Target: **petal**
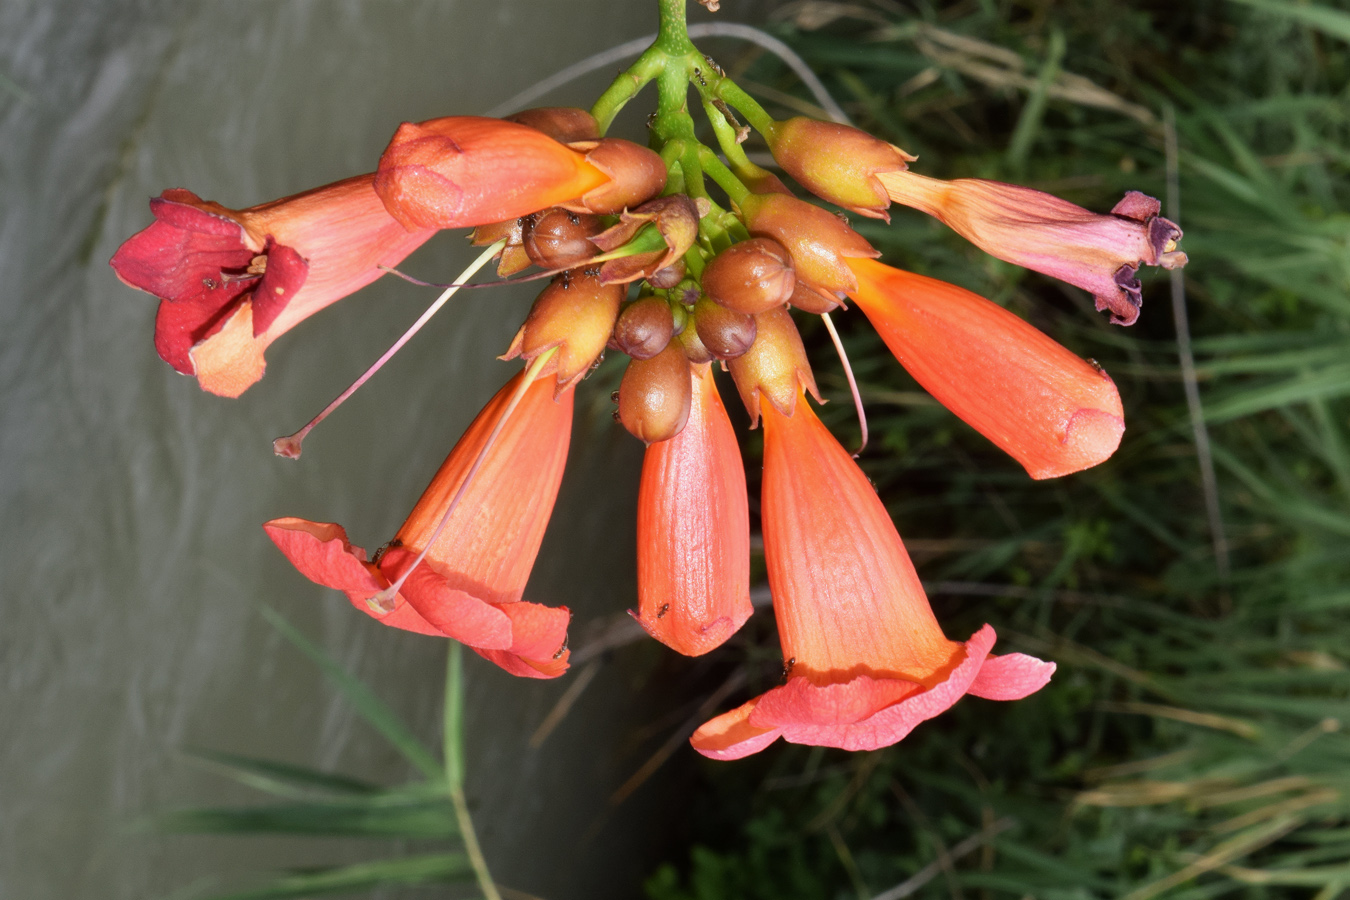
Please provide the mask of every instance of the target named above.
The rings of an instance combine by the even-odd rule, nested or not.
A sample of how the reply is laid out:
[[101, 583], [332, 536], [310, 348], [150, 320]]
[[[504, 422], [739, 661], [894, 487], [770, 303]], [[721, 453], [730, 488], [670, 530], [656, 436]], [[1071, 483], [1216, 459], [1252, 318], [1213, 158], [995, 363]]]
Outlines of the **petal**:
[[1004, 655], [987, 657], [977, 676], [968, 689], [969, 694], [991, 700], [1018, 700], [1038, 691], [1048, 683], [1056, 669], [1056, 663], [1043, 661], [1025, 654], [1015, 653]]
[[552, 607], [522, 601], [499, 604], [498, 609], [511, 619], [513, 640], [509, 650], [484, 650], [475, 648], [480, 655], [498, 665], [513, 675], [544, 679], [557, 677], [567, 671], [571, 651], [566, 648], [566, 630], [570, 621], [570, 611], [565, 607]]
[[270, 341], [266, 338], [255, 337], [252, 321], [252, 302], [246, 299], [225, 321], [220, 328], [190, 348], [188, 357], [202, 389], [220, 396], [237, 397], [263, 376], [266, 366], [263, 351]]
[[[916, 685], [903, 681], [888, 688], [864, 676], [848, 683], [821, 687], [810, 684], [806, 678], [792, 678], [789, 685], [766, 693], [760, 700], [760, 709], [750, 722], [761, 727], [776, 726], [788, 742], [855, 750], [871, 750], [897, 743], [911, 732], [916, 725], [947, 710], [965, 694], [977, 675], [995, 639], [994, 629], [986, 625], [965, 643], [965, 656], [942, 681], [925, 690], [915, 691]], [[902, 698], [867, 715], [865, 711], [885, 697], [890, 691]], [[799, 682], [788, 702], [778, 702], [770, 696], [782, 691], [785, 696], [794, 682]], [[832, 713], [839, 715], [837, 721], [828, 721]], [[774, 704], [765, 711], [765, 701]]]
[[366, 560], [365, 550], [350, 544], [344, 529], [335, 523], [320, 523], [292, 517], [270, 520], [263, 526], [270, 538], [303, 575], [318, 584], [344, 591], [355, 607], [387, 625], [424, 634], [439, 635], [439, 631], [420, 617], [401, 595], [397, 597], [394, 610], [383, 614], [364, 601], [390, 584]]
[[285, 308], [299, 293], [307, 278], [309, 266], [299, 253], [287, 246], [273, 245], [266, 251], [267, 265], [265, 273], [254, 291], [252, 299], [254, 336], [259, 336], [265, 333]]
[[1084, 361], [1012, 313], [962, 288], [867, 260], [849, 260], [860, 282], [852, 295], [902, 365], [937, 400], [1020, 462], [1033, 478], [1044, 479], [1086, 469], [1108, 458], [1116, 450], [1124, 429], [1123, 410], [1114, 384], [1102, 369]]
[[[441, 634], [475, 648], [504, 649], [512, 645], [511, 620], [496, 607], [454, 586], [425, 560], [406, 579], [400, 593], [418, 614]], [[381, 560], [380, 571], [392, 583], [416, 555], [404, 548], [390, 549]]]
[[739, 759], [757, 752], [765, 748], [780, 736], [780, 728], [762, 728], [751, 725], [749, 719], [760, 698], [756, 698], [729, 712], [712, 719], [700, 727], [690, 739], [690, 743], [697, 752], [709, 758], [723, 760]]
[[637, 620], [650, 635], [680, 653], [695, 657], [716, 648], [740, 628], [753, 612], [749, 591], [750, 569], [749, 516], [744, 469], [734, 431], [718, 395], [708, 364], [692, 367], [693, 390], [689, 418], [683, 430], [672, 439], [650, 445], [646, 450], [638, 500], [637, 547], [639, 606]]

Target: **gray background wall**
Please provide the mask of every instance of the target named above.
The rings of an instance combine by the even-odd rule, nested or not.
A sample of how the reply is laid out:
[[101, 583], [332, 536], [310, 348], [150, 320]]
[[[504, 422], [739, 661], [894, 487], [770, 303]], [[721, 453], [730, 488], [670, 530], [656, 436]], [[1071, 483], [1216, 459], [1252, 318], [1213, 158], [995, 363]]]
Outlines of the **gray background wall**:
[[[173, 185], [240, 208], [370, 169], [399, 121], [483, 111], [576, 59], [655, 29], [654, 4], [629, 0], [304, 0], [181, 2], [6, 0], [0, 3], [0, 355], [0, 536], [7, 560], [0, 595], [0, 898], [148, 898], [275, 865], [362, 858], [384, 850], [346, 843], [259, 842], [156, 835], [134, 827], [154, 811], [247, 796], [183, 760], [178, 749], [196, 747], [270, 755], [393, 783], [409, 773], [257, 613], [257, 604], [271, 604], [358, 673], [433, 743], [439, 730], [443, 643], [378, 627], [336, 594], [304, 581], [275, 551], [257, 525], [279, 514], [342, 522], [369, 549], [388, 539], [471, 416], [514, 369], [496, 361], [532, 298], [532, 291], [467, 293], [313, 437], [299, 465], [273, 458], [269, 439], [298, 427], [383, 350], [432, 298], [428, 291], [387, 279], [315, 317], [271, 347], [267, 377], [236, 402], [210, 396], [160, 362], [151, 345], [155, 301], [118, 284], [105, 262], [121, 241], [150, 221], [146, 199]], [[575, 837], [602, 817], [606, 797], [639, 763], [625, 730], [657, 716], [635, 692], [644, 660], [611, 666], [541, 751], [525, 741], [567, 684], [519, 682], [472, 657], [469, 700], [470, 790], [489, 858], [502, 881], [552, 898], [632, 896], [637, 875], [661, 846], [661, 787], [645, 789], [582, 848]], [[632, 520], [640, 446], [608, 422], [608, 399], [583, 390], [564, 490], [527, 597], [573, 607], [579, 624], [633, 604]], [[432, 280], [451, 277], [471, 257], [459, 236], [441, 235], [406, 265]], [[549, 98], [584, 105], [605, 83], [599, 75]], [[723, 20], [746, 20], [760, 3], [724, 4]]]

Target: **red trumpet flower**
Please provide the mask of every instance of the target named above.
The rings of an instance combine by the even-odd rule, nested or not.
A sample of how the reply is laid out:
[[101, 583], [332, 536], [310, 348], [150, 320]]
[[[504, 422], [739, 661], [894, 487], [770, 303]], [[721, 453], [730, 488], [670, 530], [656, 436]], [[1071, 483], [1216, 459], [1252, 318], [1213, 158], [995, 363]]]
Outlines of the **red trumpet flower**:
[[948, 641], [934, 617], [914, 569], [887, 512], [866, 477], [810, 409], [803, 396], [790, 416], [764, 403], [765, 451], [762, 515], [768, 573], [785, 663], [785, 683], [702, 725], [690, 740], [696, 751], [715, 759], [733, 759], [757, 752], [781, 736], [790, 742], [865, 751], [887, 746], [904, 738], [917, 724], [946, 710], [965, 694], [1000, 700], [1020, 699], [1046, 685], [1056, 666], [1023, 654], [991, 656], [995, 633], [987, 624], [967, 642]]
[[408, 231], [388, 214], [372, 186], [374, 175], [362, 175], [246, 210], [232, 210], [182, 189], [169, 189], [149, 204], [156, 221], [124, 242], [110, 262], [121, 281], [160, 298], [154, 342], [161, 357], [181, 373], [196, 376], [205, 391], [235, 397], [261, 378], [265, 368], [264, 351], [275, 339], [307, 317], [385, 274], [380, 267], [396, 265], [435, 233], [430, 230]]
[[1020, 462], [1034, 479], [1050, 478], [1086, 469], [1108, 458], [1118, 446], [1124, 429], [1122, 404], [1112, 379], [1099, 367], [1078, 357], [1017, 316], [976, 294], [944, 282], [891, 268], [873, 260], [852, 258], [846, 261], [858, 279], [858, 289], [850, 293], [903, 366], [937, 400]]
[[[421, 633], [455, 638], [514, 675], [538, 678], [555, 678], [567, 669], [566, 629], [571, 615], [566, 608], [553, 608], [521, 600], [558, 492], [569, 444], [574, 392], [568, 386], [554, 400], [554, 377], [540, 377], [526, 387], [514, 411], [509, 408], [527, 373], [518, 374], [489, 402], [456, 445], [393, 540], [369, 562], [363, 549], [351, 545], [342, 526], [293, 518], [275, 519], [263, 525], [269, 535], [301, 573], [316, 582], [345, 592], [355, 607], [390, 625]], [[498, 425], [500, 430], [472, 479], [464, 483]], [[390, 603], [381, 605], [377, 596], [407, 576]], [[408, 571], [425, 549], [425, 560]]]
[[695, 656], [710, 652], [737, 631], [753, 612], [749, 592], [749, 522], [745, 475], [734, 431], [718, 395], [708, 363], [692, 367], [693, 391], [687, 423], [675, 437], [649, 445], [646, 452], [640, 486], [637, 529], [639, 609], [637, 620], [649, 634], [682, 654]]

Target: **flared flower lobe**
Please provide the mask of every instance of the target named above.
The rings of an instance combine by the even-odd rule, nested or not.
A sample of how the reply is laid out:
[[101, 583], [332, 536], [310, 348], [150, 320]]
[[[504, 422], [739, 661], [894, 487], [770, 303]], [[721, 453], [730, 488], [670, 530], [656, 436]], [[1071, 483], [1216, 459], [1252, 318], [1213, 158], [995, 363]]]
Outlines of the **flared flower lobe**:
[[485, 117], [457, 116], [401, 125], [382, 155], [374, 186], [389, 212], [409, 228], [451, 228], [474, 227], [516, 218], [581, 196], [607, 183], [610, 179], [581, 154], [528, 125]]
[[1176, 248], [1183, 232], [1172, 222], [1160, 216], [1158, 200], [1132, 190], [1107, 215], [1095, 214], [1070, 202], [1030, 188], [979, 179], [938, 180], [903, 170], [879, 175], [892, 200], [920, 210], [935, 217], [991, 255], [1075, 285], [1094, 294], [1097, 310], [1109, 310], [1114, 324], [1131, 325], [1137, 320], [1142, 301], [1138, 267], [1151, 264], [1169, 269], [1185, 266], [1188, 257]]
[[711, 758], [734, 759], [756, 752], [780, 736], [791, 742], [864, 751], [890, 745], [904, 738], [919, 722], [938, 715], [967, 693], [998, 699], [1019, 699], [1047, 684], [1055, 666], [1020, 654], [989, 657], [996, 636], [987, 624], [967, 642], [948, 641], [934, 617], [914, 569], [887, 512], [861, 470], [817, 418], [803, 398], [791, 417], [765, 406], [765, 454], [762, 511], [766, 559], [785, 662], [784, 684], [703, 725], [690, 740], [696, 750]]
[[1086, 469], [1107, 459], [1117, 448], [1124, 430], [1122, 402], [1111, 378], [1095, 364], [1083, 360], [1007, 310], [962, 288], [867, 260], [849, 260], [860, 286], [852, 295], [901, 364], [937, 400], [1022, 464], [1034, 479], [1050, 478]]
[[[448, 521], [433, 543], [432, 538], [491, 433], [499, 424], [524, 373], [509, 382], [479, 414], [442, 466], [392, 542], [370, 562], [361, 548], [352, 546], [340, 526], [291, 518], [273, 520], [263, 526], [284, 554], [309, 579], [345, 592], [355, 607], [394, 627], [457, 639], [516, 676], [554, 678], [567, 669], [566, 630], [571, 615], [566, 608], [552, 608], [521, 600], [556, 498], [568, 449], [573, 401], [570, 388], [554, 400], [552, 378], [537, 379], [528, 388], [455, 505]], [[370, 601], [404, 574], [430, 541], [424, 562], [412, 569], [390, 608], [384, 610]]]
[[644, 459], [638, 502], [637, 543], [639, 607], [636, 619], [650, 635], [678, 652], [691, 656], [703, 655], [723, 643], [743, 625], [753, 611], [749, 591], [749, 519], [745, 475], [734, 430], [719, 397], [708, 363], [692, 367], [693, 397], [687, 423], [675, 438], [649, 445]]
[[150, 203], [155, 222], [123, 243], [110, 262], [122, 282], [160, 298], [154, 342], [161, 357], [181, 373], [196, 376], [204, 390], [234, 398], [258, 380], [265, 370], [264, 351], [276, 338], [319, 310], [381, 277], [384, 266], [395, 266], [435, 233], [429, 230], [408, 231], [387, 213], [373, 189], [373, 175], [363, 175], [246, 210], [232, 210], [182, 189], [169, 189]]

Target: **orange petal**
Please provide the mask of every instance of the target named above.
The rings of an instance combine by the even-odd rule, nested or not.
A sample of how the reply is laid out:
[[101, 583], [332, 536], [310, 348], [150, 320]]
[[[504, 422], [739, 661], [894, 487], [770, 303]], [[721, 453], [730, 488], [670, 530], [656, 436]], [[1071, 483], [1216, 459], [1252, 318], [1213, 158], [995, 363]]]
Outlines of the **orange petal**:
[[778, 728], [758, 728], [749, 723], [750, 716], [758, 702], [757, 698], [736, 709], [712, 719], [699, 728], [690, 739], [690, 743], [697, 752], [710, 758], [722, 760], [738, 759], [760, 751], [776, 740], [780, 733]]
[[407, 602], [402, 594], [395, 598], [395, 607], [391, 612], [381, 613], [365, 601], [390, 584], [366, 558], [365, 550], [350, 544], [342, 526], [332, 523], [318, 523], [298, 518], [288, 517], [268, 521], [263, 527], [271, 539], [301, 573], [316, 583], [343, 591], [356, 608], [389, 626], [424, 634], [440, 636], [442, 632], [422, 618]]
[[1081, 359], [1009, 311], [955, 285], [894, 269], [870, 260], [848, 260], [860, 283], [852, 295], [904, 368], [941, 403], [1020, 462], [1034, 479], [1043, 479], [1076, 472], [1102, 462], [1116, 450], [1124, 429], [1123, 410], [1115, 385], [1104, 371]]
[[741, 627], [753, 611], [749, 593], [749, 516], [744, 469], [734, 431], [718, 395], [709, 364], [692, 367], [693, 393], [688, 422], [675, 438], [650, 445], [645, 455], [638, 501], [637, 548], [639, 603], [638, 622], [656, 639], [686, 656], [702, 655], [720, 645]]

